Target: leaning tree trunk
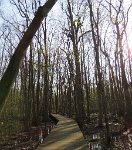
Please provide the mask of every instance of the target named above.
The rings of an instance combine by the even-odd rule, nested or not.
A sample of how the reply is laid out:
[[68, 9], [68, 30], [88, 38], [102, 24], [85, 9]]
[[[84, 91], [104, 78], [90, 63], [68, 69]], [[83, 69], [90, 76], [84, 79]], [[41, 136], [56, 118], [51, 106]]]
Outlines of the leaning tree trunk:
[[0, 82], [0, 107], [2, 108], [8, 94], [12, 85], [13, 84], [16, 77], [18, 73], [19, 69], [19, 68], [24, 57], [26, 53], [26, 51], [29, 45], [30, 44], [33, 37], [40, 26], [41, 22], [43, 21], [44, 17], [46, 17], [48, 13], [54, 5], [55, 4], [57, 0], [48, 0], [45, 4], [45, 5], [39, 7], [34, 18], [29, 27], [25, 33], [23, 37], [19, 43], [14, 53], [6, 70]]

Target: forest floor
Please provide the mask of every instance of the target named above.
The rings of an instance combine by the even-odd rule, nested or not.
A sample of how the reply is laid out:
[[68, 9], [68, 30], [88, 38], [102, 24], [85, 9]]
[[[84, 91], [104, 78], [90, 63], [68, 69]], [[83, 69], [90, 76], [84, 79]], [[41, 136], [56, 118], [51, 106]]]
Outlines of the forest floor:
[[[90, 117], [90, 122], [87, 123], [87, 122], [84, 123], [81, 129], [83, 133], [85, 139], [88, 146], [88, 150], [132, 150], [132, 124], [124, 121], [124, 120], [113, 115], [109, 119], [109, 123], [110, 139], [110, 148], [106, 147], [106, 126], [104, 122], [103, 125], [104, 126], [98, 126], [97, 123], [98, 119], [97, 114], [91, 114]], [[47, 122], [43, 123], [36, 127], [34, 126], [29, 129], [30, 130], [26, 132], [22, 132], [18, 134], [12, 135], [9, 139], [5, 140], [4, 140], [0, 137], [0, 150], [35, 150], [38, 146], [39, 144], [43, 142], [43, 141], [54, 127], [56, 126], [56, 123], [53, 121], [49, 122]], [[2, 140], [4, 141], [3, 143], [1, 142]]]
[[92, 114], [90, 117], [90, 121], [89, 123], [85, 123], [82, 129], [82, 131], [84, 135], [86, 141], [88, 145], [88, 149], [91, 150], [127, 150], [132, 150], [132, 124], [124, 121], [122, 118], [119, 118], [115, 115], [110, 115], [108, 124], [109, 126], [109, 138], [110, 136], [109, 143], [109, 147], [106, 146], [106, 126], [104, 122], [102, 126], [98, 126], [97, 124], [98, 118], [97, 119], [97, 114]]
[[39, 144], [43, 142], [43, 141], [55, 126], [56, 124], [56, 123], [52, 121], [50, 122], [41, 123], [39, 126], [32, 126], [28, 131], [24, 132], [20, 132], [19, 134], [15, 134], [11, 136], [5, 140], [5, 139], [1, 137], [0, 142], [0, 150], [35, 150], [37, 148]]

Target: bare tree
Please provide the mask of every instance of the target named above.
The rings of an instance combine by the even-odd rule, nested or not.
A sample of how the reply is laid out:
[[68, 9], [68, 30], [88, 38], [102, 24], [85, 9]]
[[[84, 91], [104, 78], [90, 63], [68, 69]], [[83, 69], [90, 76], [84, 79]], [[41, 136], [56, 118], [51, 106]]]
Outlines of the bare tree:
[[[126, 106], [125, 110], [126, 114], [125, 116], [128, 121], [132, 120], [132, 111], [131, 106], [132, 108], [131, 97], [129, 91], [129, 85], [127, 79], [125, 68], [125, 63], [123, 55], [124, 54], [123, 49], [123, 40], [126, 30], [128, 22], [128, 14], [130, 9], [132, 5], [131, 3], [129, 7], [128, 8], [126, 13], [125, 14], [123, 3], [124, 1], [122, 0], [121, 1], [117, 1], [119, 2], [119, 6], [117, 7], [114, 6], [111, 1], [109, 3], [108, 1], [109, 5], [110, 11], [109, 9], [110, 14], [110, 18], [112, 23], [115, 27], [116, 31], [116, 54], [119, 62], [118, 62], [121, 67], [120, 73], [121, 79], [121, 83], [122, 89], [123, 87], [122, 93], [124, 93], [125, 98], [126, 102]], [[112, 17], [113, 13], [112, 15], [112, 9], [115, 12], [114, 17], [114, 18]], [[119, 57], [118, 55], [119, 53]]]

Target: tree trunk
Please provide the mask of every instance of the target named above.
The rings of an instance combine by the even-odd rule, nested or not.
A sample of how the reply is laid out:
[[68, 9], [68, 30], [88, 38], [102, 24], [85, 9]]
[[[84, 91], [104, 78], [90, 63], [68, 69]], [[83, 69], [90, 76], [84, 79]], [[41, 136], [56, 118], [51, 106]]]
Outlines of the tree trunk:
[[76, 118], [77, 122], [81, 125], [83, 123], [85, 112], [84, 113], [83, 98], [82, 84], [81, 79], [81, 71], [80, 66], [79, 53], [78, 49], [77, 36], [78, 32], [75, 32], [75, 26], [73, 18], [72, 9], [70, 3], [70, 2], [71, 1], [67, 0], [68, 4], [68, 9], [69, 17], [68, 15], [70, 22], [70, 26], [71, 40], [73, 45], [73, 49], [75, 62], [76, 70], [75, 68], [76, 73], [75, 80], [75, 101], [77, 106], [76, 109], [77, 107], [76, 114]]
[[[97, 98], [99, 111], [98, 116], [99, 116], [99, 120], [98, 124], [101, 125], [102, 125], [103, 113], [103, 106], [102, 108], [103, 104], [102, 106], [103, 102], [102, 104], [103, 97], [102, 99], [104, 92], [102, 79], [102, 75], [101, 68], [99, 59], [100, 57], [99, 58], [100, 42], [99, 35], [98, 22], [99, 20], [96, 21], [96, 26], [95, 23], [93, 11], [92, 5], [90, 0], [88, 0], [90, 12], [90, 22], [92, 31], [92, 35], [94, 47], [95, 57], [97, 76], [96, 76], [97, 92]], [[97, 36], [94, 35], [98, 34], [97, 35]]]

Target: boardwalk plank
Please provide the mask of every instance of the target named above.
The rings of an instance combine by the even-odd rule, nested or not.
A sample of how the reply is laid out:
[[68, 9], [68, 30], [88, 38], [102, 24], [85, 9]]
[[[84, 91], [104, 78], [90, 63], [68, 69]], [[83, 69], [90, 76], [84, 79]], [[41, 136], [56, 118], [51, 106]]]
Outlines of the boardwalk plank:
[[88, 149], [82, 133], [79, 128], [77, 124], [74, 120], [57, 114], [53, 114], [53, 116], [59, 120], [58, 124], [57, 125], [51, 132], [47, 137], [44, 142], [43, 144], [39, 145], [40, 146], [36, 149], [38, 150], [86, 150]]

